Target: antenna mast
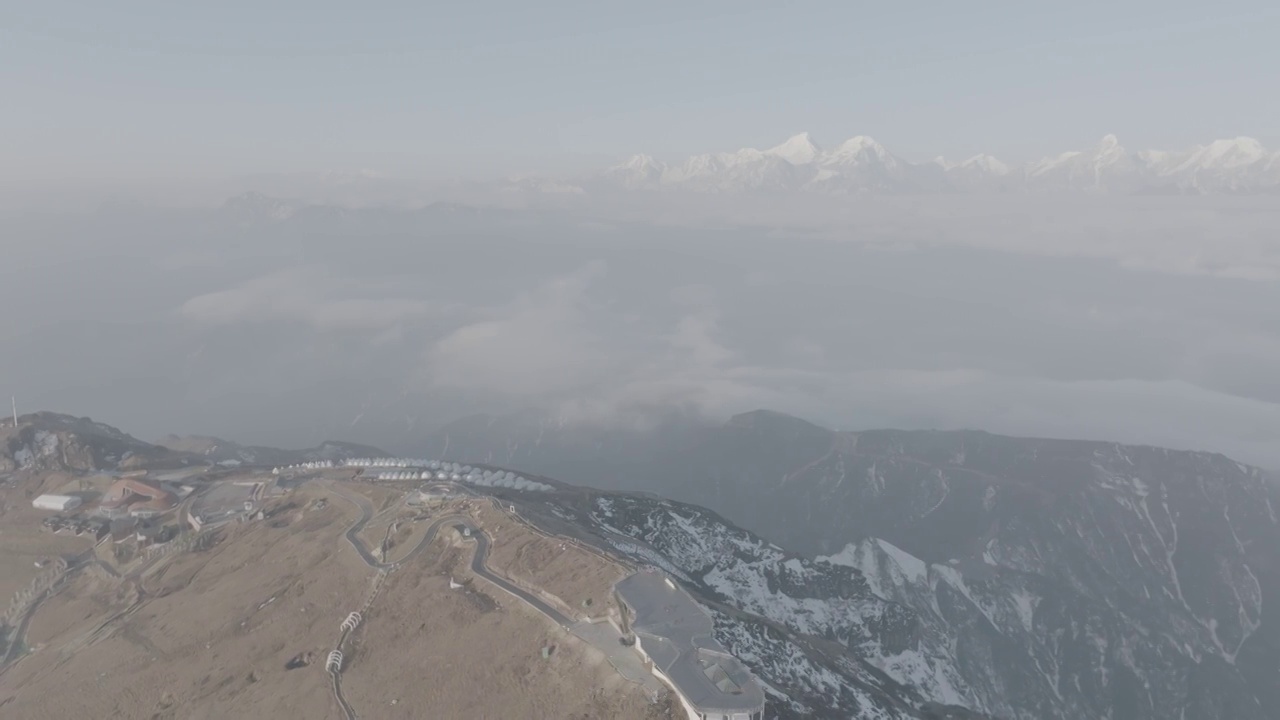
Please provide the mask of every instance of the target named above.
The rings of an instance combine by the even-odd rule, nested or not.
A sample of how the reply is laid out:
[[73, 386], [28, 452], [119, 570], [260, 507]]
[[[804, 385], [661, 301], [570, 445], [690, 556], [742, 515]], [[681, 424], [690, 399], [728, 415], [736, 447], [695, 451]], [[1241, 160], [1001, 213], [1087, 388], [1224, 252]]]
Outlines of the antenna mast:
[[18, 416], [16, 406], [16, 396], [11, 396], [11, 400], [13, 411], [14, 427], [16, 431], [18, 424]]

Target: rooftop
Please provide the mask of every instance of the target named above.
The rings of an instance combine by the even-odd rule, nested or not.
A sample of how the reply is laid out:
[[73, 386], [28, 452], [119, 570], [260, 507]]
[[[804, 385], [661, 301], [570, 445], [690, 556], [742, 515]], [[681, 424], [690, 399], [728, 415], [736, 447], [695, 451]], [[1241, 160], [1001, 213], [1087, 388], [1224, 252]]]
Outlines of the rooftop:
[[634, 615], [631, 624], [640, 640], [641, 647], [654, 663], [655, 667], [673, 683], [688, 702], [701, 712], [755, 712], [764, 707], [763, 691], [744, 665], [713, 638], [714, 621], [685, 591], [663, 574], [652, 571], [640, 571], [618, 582], [615, 587], [621, 599]]
[[128, 506], [135, 508], [162, 512], [171, 509], [177, 505], [177, 498], [175, 494], [158, 485], [138, 479], [126, 478], [117, 481], [110, 486], [101, 502], [101, 507], [108, 509], [116, 509]]

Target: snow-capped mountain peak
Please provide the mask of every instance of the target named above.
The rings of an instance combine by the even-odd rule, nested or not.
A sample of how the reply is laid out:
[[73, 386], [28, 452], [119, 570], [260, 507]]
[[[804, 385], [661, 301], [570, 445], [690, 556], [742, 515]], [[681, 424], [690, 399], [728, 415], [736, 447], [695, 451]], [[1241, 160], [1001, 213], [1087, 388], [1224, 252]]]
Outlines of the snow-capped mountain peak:
[[804, 131], [766, 150], [746, 148], [737, 151], [696, 155], [679, 164], [667, 166], [646, 155], [637, 155], [597, 177], [607, 184], [629, 188], [665, 188], [717, 193], [761, 190], [831, 194], [861, 193], [972, 192], [1072, 192], [1145, 193], [1149, 192], [1244, 193], [1280, 191], [1280, 154], [1271, 153], [1256, 138], [1235, 137], [1180, 151], [1147, 150], [1130, 154], [1114, 134], [1107, 134], [1087, 149], [1065, 152], [1015, 167], [982, 152], [956, 164], [942, 157], [915, 163], [900, 158], [871, 137], [859, 134], [825, 151]]
[[1104, 165], [1129, 162], [1131, 158], [1114, 134], [1108, 134], [1101, 139], [1090, 154], [1096, 165]]
[[1178, 170], [1203, 169], [1228, 169], [1251, 165], [1268, 159], [1268, 151], [1257, 139], [1246, 137], [1239, 137], [1232, 139], [1218, 139], [1208, 145], [1196, 149]]
[[1012, 171], [1009, 166], [993, 156], [985, 154], [978, 154], [964, 161], [958, 167], [991, 175], [998, 176], [1006, 175]]
[[636, 154], [627, 159], [627, 160], [612, 167], [611, 170], [621, 170], [647, 172], [655, 169], [661, 171], [661, 166], [652, 156], [645, 154]]
[[828, 158], [829, 161], [841, 161], [851, 159], [866, 159], [873, 158], [883, 160], [892, 157], [886, 148], [871, 137], [858, 135], [843, 142], [834, 149]]
[[1138, 162], [1120, 145], [1116, 135], [1107, 134], [1091, 150], [1069, 152], [1031, 164], [1026, 171], [1026, 176], [1031, 189], [1048, 190], [1119, 191], [1124, 192], [1135, 190], [1142, 181], [1144, 173]]
[[636, 154], [625, 161], [612, 167], [605, 171], [604, 177], [609, 181], [630, 189], [635, 189], [648, 186], [658, 182], [666, 171], [666, 167], [647, 154]]
[[823, 151], [812, 141], [809, 132], [801, 132], [789, 138], [784, 142], [767, 150], [764, 154], [781, 158], [795, 165], [803, 165], [813, 162]]
[[1127, 158], [1127, 154], [1115, 135], [1109, 134], [1103, 137], [1090, 151], [1068, 151], [1051, 158], [1046, 158], [1031, 165], [1028, 174], [1032, 177], [1062, 171], [1074, 173], [1120, 162]]
[[1159, 175], [1166, 175], [1182, 164], [1190, 153], [1182, 151], [1144, 150], [1136, 154], [1138, 162], [1142, 164], [1150, 174]]

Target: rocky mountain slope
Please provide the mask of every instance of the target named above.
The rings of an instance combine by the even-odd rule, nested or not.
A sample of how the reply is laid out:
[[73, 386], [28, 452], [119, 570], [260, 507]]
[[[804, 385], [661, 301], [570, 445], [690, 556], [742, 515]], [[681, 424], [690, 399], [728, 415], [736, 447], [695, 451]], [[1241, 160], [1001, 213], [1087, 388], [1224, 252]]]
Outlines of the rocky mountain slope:
[[[1280, 702], [1280, 624], [1274, 599], [1280, 591], [1280, 490], [1264, 473], [1218, 455], [1091, 442], [1006, 438], [979, 432], [834, 432], [788, 416], [761, 410], [712, 426], [679, 416], [626, 431], [591, 430], [525, 416], [503, 419], [470, 418], [434, 440], [426, 455], [553, 474], [566, 480], [660, 493], [584, 489], [549, 481], [550, 491], [487, 490], [518, 502], [522, 513], [551, 532], [587, 537], [608, 551], [668, 570], [692, 589], [715, 615], [718, 638], [757, 673], [783, 718], [1183, 718], [1264, 720]], [[126, 454], [169, 462], [207, 462], [212, 440], [172, 440], [179, 450], [161, 449], [89, 420], [40, 413], [4, 436], [7, 467], [82, 469], [122, 467]]]
[[382, 456], [387, 454], [370, 446], [344, 442], [328, 441], [310, 449], [290, 450], [242, 445], [212, 437], [169, 435], [154, 444], [140, 440], [115, 427], [86, 418], [50, 412], [40, 412], [21, 416], [16, 430], [10, 422], [0, 429], [0, 472], [19, 470], [41, 471], [54, 470], [80, 472], [213, 463], [231, 466], [243, 464], [268, 466], [295, 464], [309, 461]]
[[[736, 417], [725, 425], [672, 433], [586, 433], [586, 441], [569, 428], [516, 422], [469, 423], [491, 434], [463, 436], [458, 426], [446, 433], [458, 459], [484, 460], [598, 485], [641, 489], [704, 505], [793, 553], [770, 577], [741, 575], [760, 560], [729, 542], [709, 545], [682, 569], [690, 579], [796, 630], [833, 638], [873, 666], [932, 701], [952, 703], [1005, 718], [1265, 718], [1280, 701], [1274, 678], [1280, 670], [1280, 619], [1274, 599], [1280, 591], [1280, 491], [1263, 473], [1218, 455], [1103, 443], [1006, 438], [978, 432], [900, 432], [836, 433], [777, 413], [759, 412]], [[814, 566], [828, 576], [838, 567], [867, 583], [867, 594], [836, 592], [845, 605], [777, 593], [778, 587], [810, 588]], [[642, 520], [617, 521], [619, 528], [670, 546], [670, 557], [681, 558], [680, 533], [690, 534], [691, 515], [655, 519], [649, 511]], [[865, 602], [871, 598], [909, 613], [909, 643], [861, 629], [894, 615]], [[593, 448], [623, 448], [631, 463], [599, 462]], [[718, 558], [738, 558], [744, 565], [731, 571], [717, 566]], [[601, 523], [614, 508], [599, 507]]]
[[134, 467], [140, 464], [181, 459], [167, 449], [142, 442], [114, 427], [88, 419], [47, 412], [41, 412], [20, 416], [16, 429], [11, 422], [0, 428], [0, 472], [19, 470], [55, 470], [88, 471]]
[[169, 434], [157, 441], [156, 445], [178, 452], [197, 455], [210, 462], [231, 466], [242, 464], [280, 466], [323, 460], [337, 460], [355, 457], [380, 457], [388, 454], [383, 451], [366, 445], [335, 441], [326, 441], [313, 448], [298, 450], [288, 450], [259, 446], [246, 446], [214, 437], [200, 436], [180, 436]]
[[710, 609], [715, 619], [717, 639], [748, 665], [766, 687], [772, 715], [782, 718], [985, 718], [962, 704], [964, 697], [950, 689], [935, 693], [933, 673], [920, 642], [921, 620], [911, 608], [878, 595], [862, 569], [824, 559], [811, 560], [786, 551], [734, 525], [707, 509], [646, 495], [594, 492], [584, 497], [577, 493], [548, 493], [522, 498], [522, 512], [539, 503], [545, 510], [544, 523], [552, 530], [568, 521], [574, 534], [595, 533], [602, 546], [642, 564], [654, 565], [680, 579]]
[[[541, 517], [547, 530], [574, 536], [595, 536], [604, 551], [641, 563], [661, 566], [684, 581], [714, 613], [718, 636], [768, 684], [772, 718], [860, 718], [941, 720], [985, 717], [958, 705], [934, 700], [914, 687], [922, 663], [901, 659], [916, 654], [917, 617], [908, 607], [875, 596], [860, 569], [836, 563], [806, 559], [785, 551], [703, 509], [650, 496], [593, 492], [548, 479], [535, 493], [485, 485], [489, 491], [512, 496], [535, 522]], [[16, 453], [20, 468], [37, 478], [42, 470], [89, 473], [120, 468], [120, 456], [141, 458], [130, 467], [150, 468], [217, 461], [260, 465], [340, 458], [357, 449], [372, 457], [386, 455], [373, 448], [329, 442], [310, 452], [240, 446], [213, 438], [166, 436], [159, 445], [146, 444], [112, 427], [81, 418], [45, 413], [24, 417], [13, 442], [56, 436], [46, 443], [56, 450], [73, 448], [68, 457], [87, 452], [83, 461], [65, 462], [57, 452], [32, 452], [25, 443]], [[201, 611], [219, 613], [230, 610], [220, 601]], [[315, 575], [313, 582], [336, 582], [331, 575]], [[234, 564], [246, 573], [249, 563]]]

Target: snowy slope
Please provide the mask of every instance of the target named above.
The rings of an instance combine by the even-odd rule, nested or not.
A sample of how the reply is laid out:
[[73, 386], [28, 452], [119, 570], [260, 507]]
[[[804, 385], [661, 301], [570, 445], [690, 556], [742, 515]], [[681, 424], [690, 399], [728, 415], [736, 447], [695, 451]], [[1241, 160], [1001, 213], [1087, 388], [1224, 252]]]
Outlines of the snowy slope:
[[[1216, 720], [1265, 720], [1280, 701], [1280, 603], [1280, 489], [1262, 473], [1218, 455], [1096, 442], [1009, 438], [978, 432], [834, 432], [783, 414], [758, 411], [703, 430], [683, 428], [677, 437], [644, 435], [631, 447], [621, 435], [586, 437], [626, 462], [582, 465], [570, 481], [609, 476], [615, 486], [640, 488], [715, 510], [644, 496], [600, 495], [579, 522], [614, 528], [649, 556], [710, 598], [805, 637], [837, 644], [854, 662], [848, 667], [813, 661], [873, 698], [886, 688], [882, 696], [953, 704], [1005, 718], [1128, 718], [1146, 720], [1183, 716]], [[538, 472], [559, 454], [589, 452], [583, 445], [546, 432], [537, 445], [521, 435], [456, 433], [454, 445]]]
[[534, 501], [550, 504], [552, 515], [598, 531], [608, 548], [641, 563], [662, 568], [695, 592], [715, 616], [717, 638], [756, 673], [768, 690], [771, 706], [784, 711], [782, 717], [811, 718], [883, 718], [976, 717], [958, 706], [944, 711], [946, 704], [964, 705], [961, 693], [933, 687], [930, 679], [891, 671], [918, 650], [919, 623], [913, 610], [875, 595], [860, 569], [829, 562], [809, 560], [787, 553], [701, 508], [643, 496], [592, 493], [584, 505], [567, 502], [564, 495], [549, 494]]

